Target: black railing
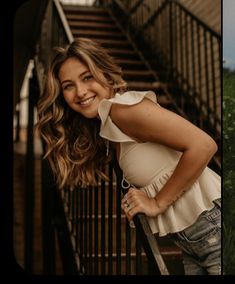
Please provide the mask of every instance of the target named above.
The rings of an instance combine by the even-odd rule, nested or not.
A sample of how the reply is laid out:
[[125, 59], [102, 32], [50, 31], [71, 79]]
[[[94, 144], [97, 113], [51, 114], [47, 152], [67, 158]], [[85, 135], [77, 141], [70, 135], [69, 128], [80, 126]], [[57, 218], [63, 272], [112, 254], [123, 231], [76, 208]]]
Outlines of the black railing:
[[[61, 199], [65, 212], [67, 229], [67, 235], [70, 235], [72, 247], [67, 253], [72, 250], [79, 260], [79, 267], [78, 274], [94, 275], [106, 275], [157, 274], [168, 274], [168, 271], [160, 253], [156, 240], [150, 229], [145, 216], [140, 214], [135, 217], [134, 222], [137, 229], [131, 229], [125, 215], [121, 213], [121, 197], [123, 193], [121, 184], [122, 178], [122, 174], [113, 171], [114, 166], [111, 162], [106, 169], [108, 175], [111, 181], [107, 182], [100, 181], [99, 186], [91, 186], [87, 188], [78, 187], [72, 192], [65, 189], [61, 191]], [[57, 222], [61, 222], [62, 212]]]
[[[109, 0], [103, 1], [103, 5], [108, 8], [117, 21], [121, 23], [123, 29], [142, 52], [144, 57], [150, 64], [157, 77], [162, 81], [167, 83], [167, 89], [166, 91], [178, 107], [175, 107], [176, 111], [187, 118], [210, 134], [216, 140], [220, 152], [221, 146], [221, 41], [221, 36], [213, 30], [193, 14], [177, 1], [171, 0], [162, 0], [150, 1], [138, 0], [132, 1]], [[214, 169], [220, 173], [221, 165], [220, 157], [213, 157]]]

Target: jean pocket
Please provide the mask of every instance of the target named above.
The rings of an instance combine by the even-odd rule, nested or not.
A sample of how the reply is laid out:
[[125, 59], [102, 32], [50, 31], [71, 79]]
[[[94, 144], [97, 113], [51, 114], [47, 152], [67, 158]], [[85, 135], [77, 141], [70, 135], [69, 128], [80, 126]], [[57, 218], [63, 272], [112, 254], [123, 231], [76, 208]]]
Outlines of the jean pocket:
[[203, 212], [199, 217], [195, 223], [189, 227], [178, 233], [180, 237], [184, 239], [188, 242], [195, 242], [202, 241], [210, 236], [212, 236], [219, 232], [221, 228], [221, 214], [220, 209], [214, 206], [211, 210]]

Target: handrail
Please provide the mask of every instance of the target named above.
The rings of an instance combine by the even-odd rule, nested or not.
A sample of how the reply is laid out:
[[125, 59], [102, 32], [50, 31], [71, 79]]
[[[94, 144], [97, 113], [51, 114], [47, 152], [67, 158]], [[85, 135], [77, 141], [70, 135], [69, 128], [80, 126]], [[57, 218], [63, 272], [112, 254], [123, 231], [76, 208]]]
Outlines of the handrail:
[[60, 18], [63, 26], [65, 30], [65, 32], [68, 38], [70, 44], [71, 43], [74, 41], [74, 38], [70, 28], [68, 22], [66, 18], [63, 10], [61, 6], [61, 4], [59, 0], [53, 0], [54, 3]]

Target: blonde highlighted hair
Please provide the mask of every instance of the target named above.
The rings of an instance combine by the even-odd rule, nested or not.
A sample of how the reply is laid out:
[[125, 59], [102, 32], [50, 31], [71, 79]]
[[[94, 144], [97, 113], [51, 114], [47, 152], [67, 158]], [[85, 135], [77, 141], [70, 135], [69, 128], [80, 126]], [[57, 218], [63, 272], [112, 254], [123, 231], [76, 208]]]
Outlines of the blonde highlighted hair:
[[44, 158], [48, 158], [52, 169], [56, 177], [59, 188], [65, 187], [73, 188], [78, 185], [83, 186], [97, 184], [97, 175], [101, 178], [108, 179], [102, 170], [107, 161], [105, 144], [103, 138], [99, 137], [100, 120], [96, 118], [88, 119], [71, 109], [64, 100], [58, 75], [61, 65], [69, 58], [76, 58], [87, 66], [95, 80], [104, 86], [109, 87], [112, 94], [117, 92], [122, 93], [126, 90], [126, 83], [122, 78], [122, 72], [120, 67], [116, 65], [112, 57], [96, 42], [92, 40], [84, 38], [79, 38], [65, 48], [59, 47], [55, 49], [55, 54], [48, 69], [45, 90], [38, 103], [38, 121], [36, 127], [45, 143], [45, 153]]

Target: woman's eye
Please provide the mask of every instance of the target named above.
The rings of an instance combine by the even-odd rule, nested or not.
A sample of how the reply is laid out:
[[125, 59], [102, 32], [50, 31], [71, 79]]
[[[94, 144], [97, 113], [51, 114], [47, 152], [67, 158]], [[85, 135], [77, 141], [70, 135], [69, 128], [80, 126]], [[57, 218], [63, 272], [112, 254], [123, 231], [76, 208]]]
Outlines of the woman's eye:
[[87, 81], [92, 79], [94, 77], [91, 75], [86, 76], [84, 77], [84, 81]]
[[73, 85], [71, 84], [67, 84], [69, 85], [66, 85], [62, 88], [65, 90], [71, 89]]

